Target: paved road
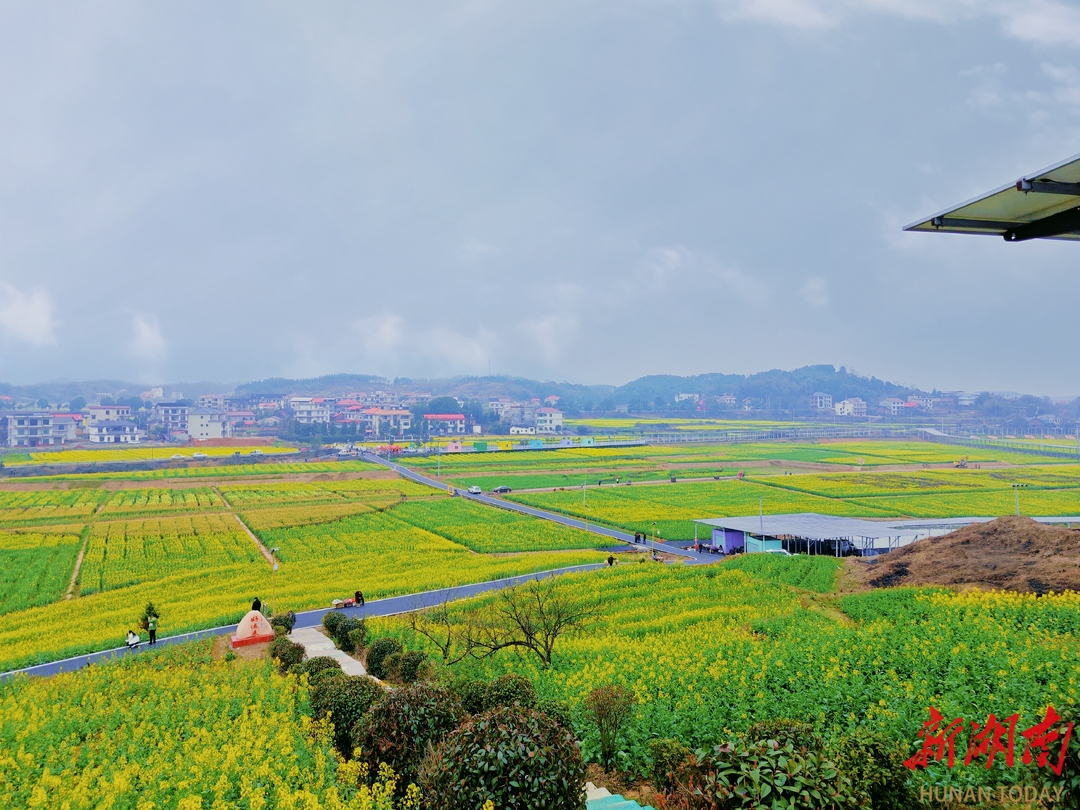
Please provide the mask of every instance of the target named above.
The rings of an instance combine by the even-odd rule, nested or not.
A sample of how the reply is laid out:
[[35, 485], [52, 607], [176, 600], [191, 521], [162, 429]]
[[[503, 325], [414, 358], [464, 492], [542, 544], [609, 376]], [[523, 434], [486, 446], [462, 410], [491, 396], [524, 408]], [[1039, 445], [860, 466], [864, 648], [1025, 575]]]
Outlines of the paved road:
[[[363, 607], [341, 609], [342, 613], [359, 618], [393, 615], [423, 609], [450, 600], [458, 600], [532, 580], [538, 580], [561, 574], [595, 570], [605, 566], [601, 563], [597, 563], [544, 571], [531, 574], [370, 601]], [[145, 645], [134, 651], [122, 647], [69, 658], [0, 674], [0, 681], [21, 673], [44, 676], [80, 669], [90, 664], [107, 661], [138, 653], [146, 649]], [[234, 633], [236, 624], [158, 639], [158, 647]], [[322, 618], [334, 608], [298, 612], [296, 628], [319, 626]]]
[[[648, 551], [652, 548], [647, 544], [635, 544], [631, 534], [564, 515], [532, 507], [487, 495], [471, 495], [459, 488], [457, 490], [463, 497], [495, 507], [528, 515], [615, 539], [628, 544], [640, 551]], [[364, 460], [386, 466], [413, 481], [446, 491], [449, 484], [428, 477], [402, 466], [372, 454], [363, 454]], [[718, 561], [714, 555], [700, 556], [693, 552], [665, 544], [661, 544], [660, 550], [676, 556], [683, 557], [688, 564], [705, 564]]]

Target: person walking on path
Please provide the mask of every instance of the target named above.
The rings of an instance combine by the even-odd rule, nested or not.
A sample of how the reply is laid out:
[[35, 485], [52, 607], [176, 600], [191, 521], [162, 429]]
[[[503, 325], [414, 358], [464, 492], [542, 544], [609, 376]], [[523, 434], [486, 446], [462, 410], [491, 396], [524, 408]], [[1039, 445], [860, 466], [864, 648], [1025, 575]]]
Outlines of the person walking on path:
[[365, 605], [365, 600], [362, 591], [356, 589], [354, 596], [354, 604], [361, 607]]
[[607, 559], [607, 563], [608, 567], [613, 567], [614, 563], [615, 563], [615, 559], [613, 555], [609, 554], [609, 556]]
[[158, 618], [155, 614], [148, 616], [147, 628], [149, 633], [149, 644], [154, 645], [156, 644], [156, 637], [158, 622]]

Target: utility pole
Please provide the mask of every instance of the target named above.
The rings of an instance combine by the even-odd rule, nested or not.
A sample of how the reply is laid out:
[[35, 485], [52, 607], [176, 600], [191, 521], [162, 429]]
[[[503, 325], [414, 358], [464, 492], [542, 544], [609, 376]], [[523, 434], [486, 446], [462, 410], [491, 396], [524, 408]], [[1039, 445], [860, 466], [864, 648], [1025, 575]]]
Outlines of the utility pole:
[[1019, 496], [1018, 494], [1021, 487], [1026, 487], [1027, 485], [1023, 483], [1013, 483], [1012, 486], [1014, 490], [1015, 502], [1015, 512], [1016, 516], [1020, 516], [1021, 512], [1020, 513]]

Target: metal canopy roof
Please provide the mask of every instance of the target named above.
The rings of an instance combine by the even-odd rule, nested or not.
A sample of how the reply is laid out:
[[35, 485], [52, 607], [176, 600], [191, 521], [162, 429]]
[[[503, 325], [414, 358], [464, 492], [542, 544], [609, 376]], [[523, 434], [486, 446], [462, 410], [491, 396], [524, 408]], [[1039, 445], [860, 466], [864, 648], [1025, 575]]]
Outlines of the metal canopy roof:
[[906, 226], [904, 231], [932, 231], [1003, 236], [1006, 241], [1024, 241], [1037, 238], [1080, 240], [1080, 154], [1058, 164], [1021, 178], [1015, 182]]
[[788, 536], [811, 540], [825, 540], [856, 537], [865, 538], [882, 538], [895, 537], [909, 533], [882, 523], [810, 513], [704, 519], [694, 521], [711, 526], [773, 537]]

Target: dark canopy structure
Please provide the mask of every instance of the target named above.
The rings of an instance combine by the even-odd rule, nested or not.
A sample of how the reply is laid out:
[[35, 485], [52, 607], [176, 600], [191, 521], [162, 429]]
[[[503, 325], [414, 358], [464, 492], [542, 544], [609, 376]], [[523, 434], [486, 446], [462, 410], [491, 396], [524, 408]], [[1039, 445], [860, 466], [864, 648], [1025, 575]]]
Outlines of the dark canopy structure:
[[1021, 178], [1015, 182], [906, 226], [904, 231], [929, 231], [1002, 236], [1006, 241], [1015, 242], [1037, 239], [1055, 239], [1080, 240], [1080, 154], [1058, 164]]

